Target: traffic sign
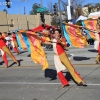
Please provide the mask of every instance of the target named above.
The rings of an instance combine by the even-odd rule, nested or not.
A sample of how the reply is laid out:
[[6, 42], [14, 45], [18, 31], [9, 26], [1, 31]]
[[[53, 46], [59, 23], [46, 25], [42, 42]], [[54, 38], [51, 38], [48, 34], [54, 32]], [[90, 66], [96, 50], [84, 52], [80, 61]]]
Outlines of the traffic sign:
[[46, 11], [47, 10], [46, 7], [41, 7], [43, 8], [39, 8], [38, 7], [37, 12], [41, 12], [39, 13]]

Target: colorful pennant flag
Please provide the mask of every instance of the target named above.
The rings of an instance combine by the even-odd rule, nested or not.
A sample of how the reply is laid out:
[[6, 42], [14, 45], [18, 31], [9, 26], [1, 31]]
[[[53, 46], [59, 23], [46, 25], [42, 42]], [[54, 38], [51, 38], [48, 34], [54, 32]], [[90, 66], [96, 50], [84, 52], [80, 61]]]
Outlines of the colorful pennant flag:
[[17, 42], [20, 49], [27, 50], [27, 47], [24, 40], [22, 35], [20, 31], [14, 33], [16, 33]]
[[[82, 26], [86, 27], [87, 28], [92, 30], [96, 30], [97, 20], [96, 20], [90, 19], [92, 20], [86, 20], [82, 21]], [[87, 30], [86, 31], [86, 32], [88, 36], [88, 38], [91, 38], [95, 40], [96, 39], [95, 35], [96, 34]]]
[[67, 41], [70, 45], [71, 46], [73, 46], [79, 48], [83, 48], [88, 45], [86, 38], [82, 33], [80, 29], [77, 27], [73, 25], [69, 24], [67, 24], [67, 25], [63, 23], [62, 25], [63, 27], [64, 35]]
[[26, 44], [24, 45], [25, 44], [20, 43], [20, 44], [23, 49], [25, 45], [26, 45], [26, 46], [28, 50], [31, 54], [32, 60], [36, 63], [38, 63], [43, 66], [42, 70], [44, 70], [48, 68], [48, 63], [46, 57], [46, 55], [42, 47], [39, 38], [38, 40], [36, 36], [38, 35], [34, 32], [28, 31], [24, 32], [26, 31], [19, 31], [17, 34], [20, 41], [20, 42], [24, 42]]

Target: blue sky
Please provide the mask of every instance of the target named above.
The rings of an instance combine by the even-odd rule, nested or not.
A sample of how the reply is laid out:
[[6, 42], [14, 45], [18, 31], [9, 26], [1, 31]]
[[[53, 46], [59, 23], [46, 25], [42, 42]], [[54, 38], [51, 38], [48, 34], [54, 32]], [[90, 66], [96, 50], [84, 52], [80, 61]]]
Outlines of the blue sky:
[[[24, 6], [26, 9], [26, 14], [29, 14], [29, 10], [30, 12], [32, 8], [32, 4], [35, 3], [36, 3], [40, 4], [40, 0], [28, 0], [28, 2], [21, 2], [24, 0], [11, 0], [9, 1], [13, 4], [11, 4], [11, 8], [7, 8], [6, 6], [1, 3], [7, 1], [5, 0], [0, 0], [0, 11], [3, 11], [3, 9], [6, 9], [9, 15], [10, 14], [24, 14]], [[53, 3], [57, 3], [58, 0], [42, 0], [43, 7], [47, 7], [48, 2], [51, 1]], [[100, 3], [100, 0], [84, 0], [83, 6], [84, 5], [88, 3]], [[62, 1], [66, 1], [68, 0], [64, 0]]]

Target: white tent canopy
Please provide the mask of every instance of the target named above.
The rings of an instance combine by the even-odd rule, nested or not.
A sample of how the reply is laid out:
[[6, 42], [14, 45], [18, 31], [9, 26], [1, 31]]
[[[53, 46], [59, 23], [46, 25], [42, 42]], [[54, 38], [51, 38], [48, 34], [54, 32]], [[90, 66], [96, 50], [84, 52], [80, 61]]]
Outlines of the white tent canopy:
[[89, 18], [98, 19], [96, 18], [100, 17], [100, 11], [98, 12], [94, 12], [89, 14], [88, 17]]
[[76, 21], [76, 22], [80, 20], [87, 20], [87, 17], [80, 15], [82, 16], [79, 16], [77, 20]]

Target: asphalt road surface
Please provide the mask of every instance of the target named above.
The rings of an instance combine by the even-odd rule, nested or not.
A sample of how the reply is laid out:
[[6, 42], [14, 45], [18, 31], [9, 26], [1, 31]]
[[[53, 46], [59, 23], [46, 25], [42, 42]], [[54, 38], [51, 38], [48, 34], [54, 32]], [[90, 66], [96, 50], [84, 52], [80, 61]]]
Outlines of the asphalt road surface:
[[54, 66], [53, 57], [53, 52], [52, 50], [46, 51], [48, 50], [45, 50], [49, 64], [49, 68], [47, 70], [43, 71], [41, 70], [42, 68], [43, 67], [38, 64], [36, 64], [32, 61], [31, 57], [27, 57], [27, 56], [29, 53], [25, 51], [20, 51], [23, 52], [19, 55], [16, 55], [16, 53], [13, 53], [20, 62], [21, 64], [21, 66], [16, 66], [10, 58], [8, 56], [9, 64], [10, 68], [5, 68], [5, 65], [0, 56], [0, 100], [99, 100], [100, 90], [100, 66], [99, 64], [95, 64], [95, 58], [97, 55], [97, 51], [94, 50], [92, 45], [88, 47], [83, 49], [79, 49], [71, 47], [70, 47], [68, 51], [66, 51], [68, 55], [70, 60], [79, 74], [81, 75], [84, 81], [86, 81], [86, 82], [88, 86], [86, 87], [81, 86], [77, 86], [71, 77], [68, 71], [66, 70], [63, 72], [67, 79], [68, 79], [70, 86], [66, 87], [62, 89], [60, 88], [61, 84], [57, 76], [57, 74]]

